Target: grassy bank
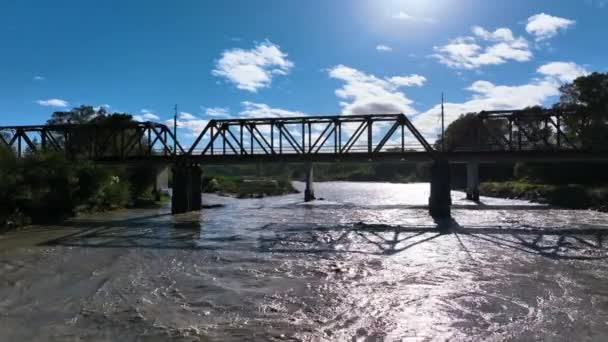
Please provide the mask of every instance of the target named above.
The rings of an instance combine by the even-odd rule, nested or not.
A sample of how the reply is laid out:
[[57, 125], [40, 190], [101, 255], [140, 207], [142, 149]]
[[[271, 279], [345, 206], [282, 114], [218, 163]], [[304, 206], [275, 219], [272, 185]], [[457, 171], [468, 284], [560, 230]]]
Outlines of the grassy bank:
[[592, 209], [604, 211], [608, 211], [608, 186], [593, 186], [576, 184], [560, 185], [538, 184], [521, 181], [509, 181], [507, 182], [488, 182], [480, 184], [480, 193], [484, 196], [527, 200], [566, 208], [579, 209]]
[[268, 196], [275, 196], [289, 194], [298, 192], [287, 178], [274, 179], [270, 178], [254, 178], [234, 176], [222, 176], [216, 175], [203, 178], [203, 191], [207, 193], [216, 193], [221, 195], [234, 196], [238, 198], [256, 198]]

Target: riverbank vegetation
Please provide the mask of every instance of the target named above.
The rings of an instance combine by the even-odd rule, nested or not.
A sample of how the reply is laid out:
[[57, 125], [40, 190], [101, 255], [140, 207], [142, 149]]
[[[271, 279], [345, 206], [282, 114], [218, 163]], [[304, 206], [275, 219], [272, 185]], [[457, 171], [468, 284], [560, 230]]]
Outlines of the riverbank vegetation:
[[[608, 163], [565, 162], [563, 163], [518, 163], [514, 165], [505, 165], [483, 166], [480, 170], [481, 185], [480, 194], [488, 196], [518, 198], [547, 203], [553, 205], [571, 208], [590, 208], [604, 210], [608, 209]], [[594, 73], [577, 79], [560, 87], [560, 99], [551, 109], [565, 113], [562, 125], [563, 134], [561, 138], [586, 151], [601, 150], [608, 151], [608, 73]], [[479, 144], [485, 145], [494, 143], [488, 133], [477, 136], [475, 128], [478, 122], [474, 114], [465, 114], [449, 125], [446, 131], [444, 144], [448, 150]], [[546, 141], [555, 143], [557, 139], [557, 131], [525, 116], [529, 114], [533, 115], [545, 108], [539, 107], [526, 108], [519, 121], [526, 127], [526, 139], [531, 143], [542, 147]], [[506, 122], [489, 128], [496, 135], [508, 136]], [[457, 179], [465, 179], [464, 166], [456, 166]], [[437, 145], [441, 144], [441, 140], [437, 140]]]
[[[403, 183], [427, 181], [429, 165], [425, 164], [411, 164], [378, 162], [374, 163], [314, 163], [314, 178], [315, 182], [330, 181], [358, 181]], [[211, 177], [220, 176], [256, 178], [268, 178], [277, 180], [293, 180], [304, 181], [306, 167], [302, 164], [272, 163], [253, 165], [241, 165], [203, 166], [204, 174]]]
[[208, 193], [215, 193], [226, 196], [234, 196], [238, 198], [259, 198], [269, 196], [276, 196], [294, 193], [299, 193], [287, 178], [281, 178], [277, 179], [264, 177], [265, 178], [257, 178], [233, 176], [223, 176], [218, 175], [214, 176], [203, 176], [203, 192]]
[[[8, 229], [30, 224], [51, 223], [63, 220], [84, 211], [106, 210], [134, 206], [149, 206], [167, 199], [154, 191], [153, 187], [157, 170], [147, 167], [122, 167], [102, 165], [77, 157], [69, 158], [62, 154], [48, 151], [26, 151], [24, 158], [17, 158], [15, 151], [0, 145], [0, 230]], [[81, 123], [87, 118], [103, 124], [103, 120], [131, 120], [130, 116], [123, 114], [108, 114], [103, 109], [95, 111], [92, 107], [82, 106], [71, 111], [54, 113], [49, 123], [61, 123], [71, 120]]]

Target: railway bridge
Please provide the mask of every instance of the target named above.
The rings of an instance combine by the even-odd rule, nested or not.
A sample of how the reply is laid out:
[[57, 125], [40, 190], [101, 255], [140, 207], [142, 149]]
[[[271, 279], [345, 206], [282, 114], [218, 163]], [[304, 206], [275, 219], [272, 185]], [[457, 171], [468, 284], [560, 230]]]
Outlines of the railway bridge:
[[407, 163], [432, 162], [430, 187], [429, 212], [434, 217], [450, 216], [450, 163], [463, 163], [467, 165], [467, 199], [479, 200], [479, 164], [503, 162], [608, 162], [608, 150], [574, 138], [573, 132], [567, 130], [567, 122], [577, 114], [551, 110], [519, 110], [514, 111], [488, 111], [477, 113], [469, 124], [467, 137], [444, 148], [448, 141], [430, 144], [407, 116], [402, 114], [387, 114], [253, 118], [210, 120], [188, 149], [177, 140], [175, 132], [165, 125], [152, 122], [126, 122], [108, 125], [90, 124], [74, 124], [0, 127], [0, 143], [11, 149], [20, 157], [31, 151], [48, 150], [64, 153], [72, 158], [86, 158], [102, 163], [138, 163], [171, 165], [173, 181], [172, 213], [182, 213], [201, 209], [201, 165], [240, 163], [294, 162], [306, 165], [307, 173], [305, 201], [314, 199], [313, 176], [313, 164], [317, 162], [361, 162], [390, 161]]

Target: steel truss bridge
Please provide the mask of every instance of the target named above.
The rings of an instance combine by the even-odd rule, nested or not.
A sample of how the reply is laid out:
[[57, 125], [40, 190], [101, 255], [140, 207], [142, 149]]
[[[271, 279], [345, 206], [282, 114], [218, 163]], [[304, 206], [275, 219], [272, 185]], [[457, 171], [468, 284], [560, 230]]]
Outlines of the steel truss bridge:
[[384, 114], [341, 116], [320, 116], [210, 120], [187, 150], [181, 145], [172, 131], [165, 125], [149, 122], [126, 122], [99, 124], [0, 127], [0, 145], [14, 151], [19, 158], [36, 151], [47, 150], [65, 154], [70, 158], [85, 158], [99, 162], [130, 163], [135, 162], [173, 164], [172, 213], [181, 213], [201, 209], [201, 164], [277, 162], [307, 162], [305, 201], [314, 199], [312, 162], [369, 161], [431, 162], [429, 212], [434, 218], [450, 217], [451, 191], [449, 163], [467, 163], [467, 199], [479, 200], [479, 163], [527, 161], [546, 162], [608, 162], [608, 145], [579, 139], [580, 132], [572, 132], [571, 120], [582, 120], [572, 113], [550, 110], [524, 110], [483, 112], [463, 119], [464, 124], [455, 142], [447, 133], [444, 144], [431, 145], [409, 119], [404, 114]]
[[90, 124], [78, 125], [74, 124], [0, 127], [0, 144], [13, 150], [20, 158], [31, 151], [48, 150], [102, 162], [148, 162], [171, 163], [176, 161], [204, 164], [267, 162], [324, 162], [347, 161], [402, 161], [417, 162], [441, 159], [451, 162], [466, 162], [472, 160], [481, 162], [528, 161], [608, 161], [607, 147], [597, 147], [575, 141], [565, 130], [565, 121], [574, 114], [551, 110], [533, 111], [488, 111], [477, 114], [468, 131], [467, 142], [442, 151], [440, 147], [430, 144], [409, 119], [404, 114], [383, 114], [340, 116], [320, 116], [210, 120], [189, 148], [185, 149], [168, 126], [151, 122], [98, 125]]

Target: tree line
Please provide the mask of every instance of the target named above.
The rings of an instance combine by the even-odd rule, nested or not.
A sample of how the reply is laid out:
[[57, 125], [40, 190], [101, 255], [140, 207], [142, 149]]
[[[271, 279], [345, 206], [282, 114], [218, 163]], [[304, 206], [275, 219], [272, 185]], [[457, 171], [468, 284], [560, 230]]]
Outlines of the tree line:
[[[113, 208], [154, 203], [158, 196], [153, 187], [157, 170], [149, 167], [133, 166], [110, 166], [97, 164], [79, 155], [77, 151], [68, 158], [65, 154], [39, 148], [27, 150], [22, 158], [18, 158], [15, 150], [0, 144], [0, 229], [16, 227], [33, 223], [46, 223], [65, 219], [81, 211], [102, 210]], [[54, 112], [46, 123], [50, 125], [71, 123], [76, 124], [87, 124], [91, 123], [108, 128], [107, 135], [115, 125], [134, 122], [132, 115], [125, 113], [108, 113], [105, 108], [97, 109], [91, 106], [80, 106], [68, 111]], [[79, 140], [85, 146], [90, 137], [85, 134], [76, 135], [70, 138]], [[55, 138], [61, 143], [62, 135]], [[78, 141], [72, 145], [79, 146]], [[34, 141], [39, 146], [40, 142]]]

